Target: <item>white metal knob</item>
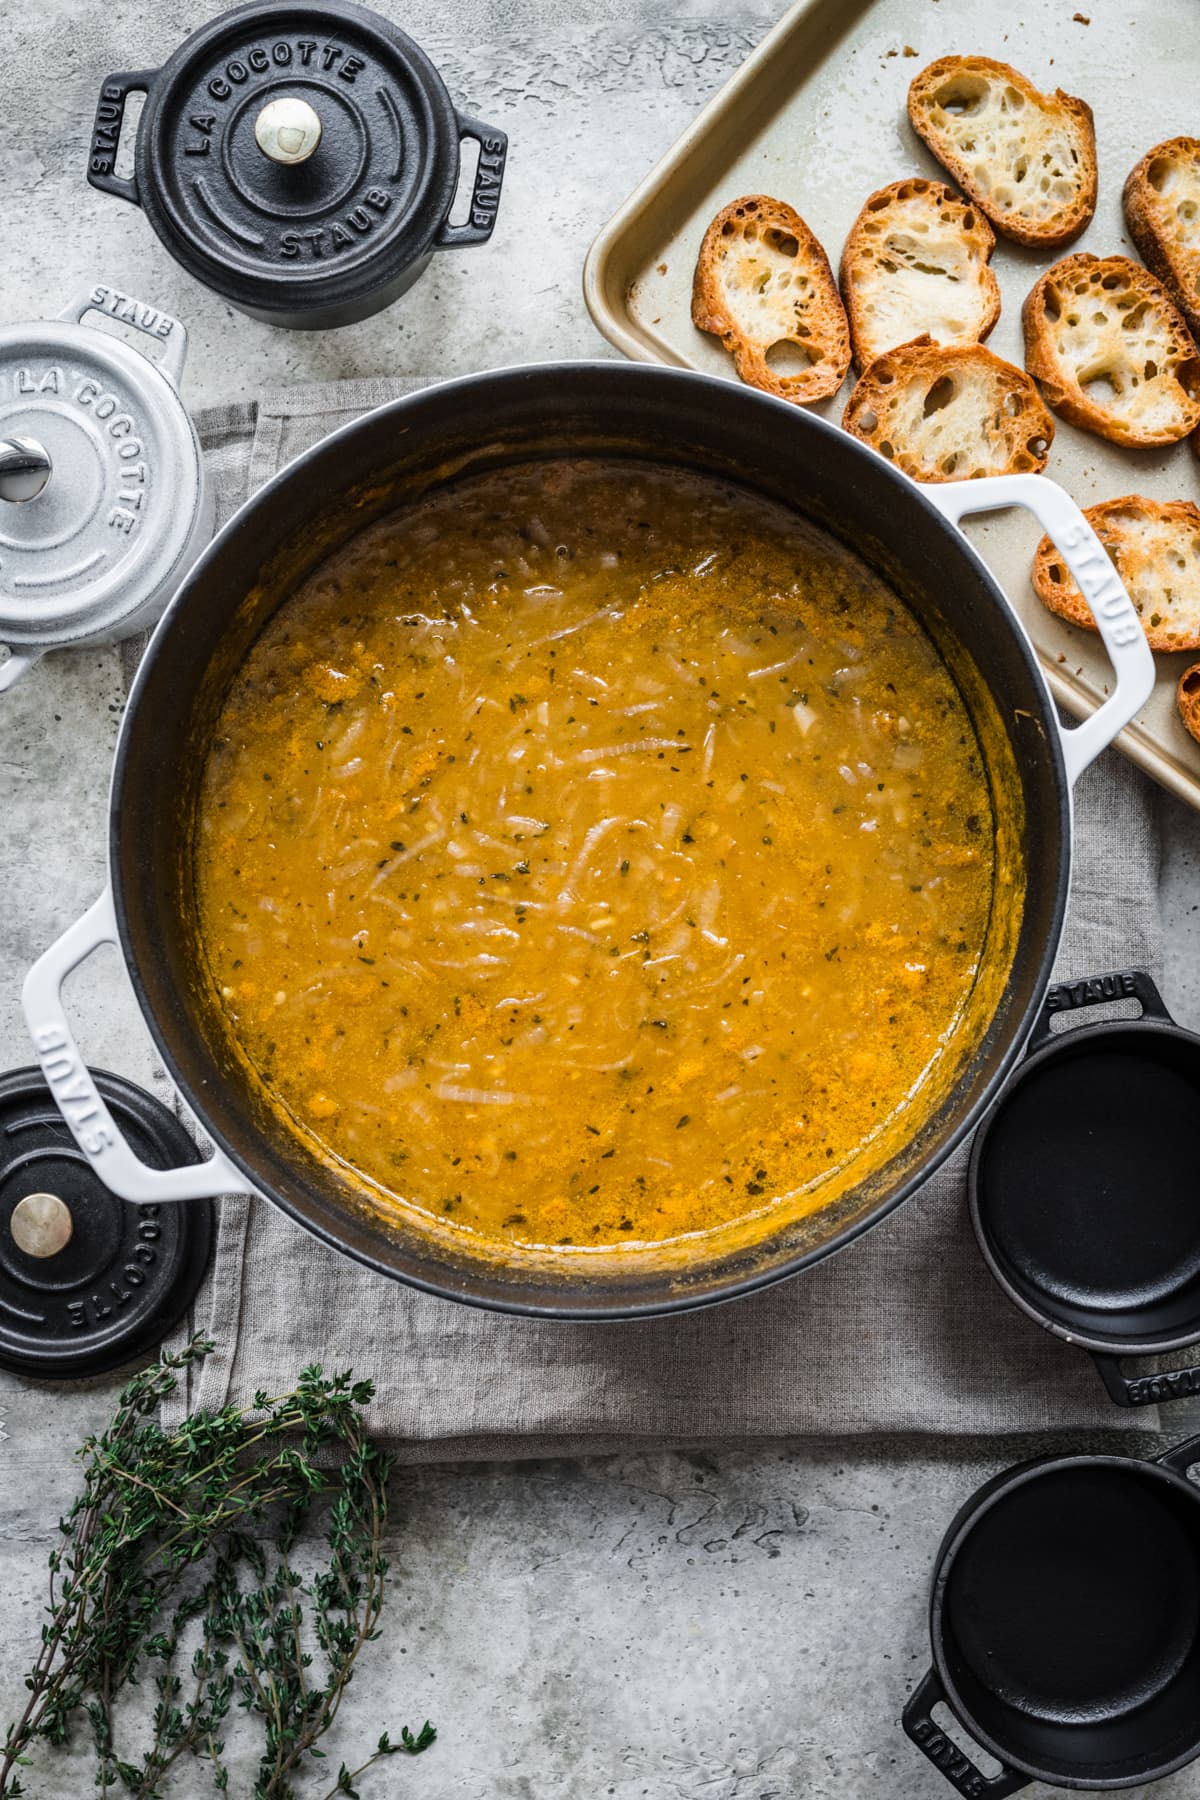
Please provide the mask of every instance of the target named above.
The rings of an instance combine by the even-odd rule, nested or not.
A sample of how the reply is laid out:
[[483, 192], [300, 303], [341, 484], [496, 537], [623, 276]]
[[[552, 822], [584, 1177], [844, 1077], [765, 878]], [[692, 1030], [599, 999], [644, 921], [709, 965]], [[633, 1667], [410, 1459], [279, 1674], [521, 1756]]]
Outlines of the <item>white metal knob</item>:
[[12, 503], [23, 503], [35, 498], [43, 491], [51, 475], [52, 463], [49, 454], [40, 443], [31, 437], [15, 436], [9, 439], [0, 439], [0, 499]]
[[302, 99], [292, 96], [284, 96], [269, 102], [258, 115], [255, 124], [255, 139], [260, 149], [270, 160], [283, 165], [299, 164], [311, 158], [320, 143], [322, 130], [320, 118], [312, 106]]
[[18, 1248], [31, 1257], [43, 1259], [57, 1255], [68, 1244], [73, 1232], [73, 1217], [67, 1204], [57, 1195], [40, 1192], [24, 1196], [14, 1209], [10, 1219], [11, 1235]]

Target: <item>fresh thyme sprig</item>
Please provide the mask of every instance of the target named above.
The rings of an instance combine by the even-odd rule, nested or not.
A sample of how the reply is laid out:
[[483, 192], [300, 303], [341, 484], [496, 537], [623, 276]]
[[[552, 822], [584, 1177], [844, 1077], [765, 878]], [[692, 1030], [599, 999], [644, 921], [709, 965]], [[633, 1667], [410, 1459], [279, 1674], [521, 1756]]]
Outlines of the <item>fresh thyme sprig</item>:
[[[256, 1394], [252, 1406], [191, 1415], [170, 1435], [153, 1418], [183, 1368], [212, 1351], [212, 1343], [198, 1339], [131, 1380], [106, 1431], [82, 1444], [83, 1489], [60, 1526], [63, 1542], [50, 1556], [50, 1593], [40, 1652], [26, 1682], [30, 1698], [0, 1747], [0, 1800], [18, 1800], [34, 1744], [63, 1745], [83, 1718], [90, 1724], [101, 1793], [120, 1787], [137, 1800], [163, 1800], [167, 1775], [185, 1755], [207, 1762], [218, 1793], [229, 1791], [224, 1735], [234, 1706], [260, 1723], [264, 1732], [253, 1800], [300, 1800], [296, 1782], [338, 1714], [362, 1647], [378, 1635], [387, 1565], [382, 1555], [389, 1463], [367, 1438], [362, 1413], [373, 1395], [373, 1384], [307, 1367], [288, 1394]], [[417, 1734], [404, 1727], [398, 1742], [384, 1734], [358, 1768], [343, 1766], [322, 1800], [357, 1796], [357, 1780], [381, 1758], [426, 1750], [437, 1735], [427, 1722]], [[130, 1721], [123, 1703], [146, 1666], [154, 1671], [151, 1743], [135, 1758], [122, 1755], [117, 1742]], [[296, 1541], [317, 1500], [327, 1502], [328, 1565], [304, 1580], [292, 1564]]]

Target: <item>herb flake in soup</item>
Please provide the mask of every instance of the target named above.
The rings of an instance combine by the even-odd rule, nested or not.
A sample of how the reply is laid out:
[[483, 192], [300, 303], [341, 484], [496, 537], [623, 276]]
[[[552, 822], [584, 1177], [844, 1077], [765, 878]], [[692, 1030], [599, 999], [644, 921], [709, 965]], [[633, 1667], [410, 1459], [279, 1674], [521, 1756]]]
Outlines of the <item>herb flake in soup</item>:
[[844, 1193], [917, 1129], [943, 1091], [937, 1072], [960, 1058], [965, 1010], [988, 940], [996, 845], [992, 804], [972, 723], [949, 670], [911, 613], [861, 561], [785, 509], [704, 476], [626, 460], [540, 461], [466, 478], [367, 528], [284, 602], [249, 653], [224, 704], [202, 779], [195, 867], [202, 944], [230, 1035], [291, 1128], [346, 1172], [373, 1207], [413, 1215], [493, 1256], [626, 1251], [723, 1231], [760, 1236]]

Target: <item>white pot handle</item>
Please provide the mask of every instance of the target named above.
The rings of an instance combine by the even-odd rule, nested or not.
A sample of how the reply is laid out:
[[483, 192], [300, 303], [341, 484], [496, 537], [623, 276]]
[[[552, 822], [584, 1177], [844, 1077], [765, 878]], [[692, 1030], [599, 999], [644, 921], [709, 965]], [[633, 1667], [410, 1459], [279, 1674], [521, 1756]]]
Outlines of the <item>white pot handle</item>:
[[1092, 614], [1116, 674], [1114, 693], [1085, 721], [1073, 729], [1059, 729], [1070, 784], [1140, 711], [1155, 687], [1154, 660], [1137, 613], [1114, 566], [1080, 508], [1064, 490], [1042, 475], [1016, 474], [922, 487], [923, 494], [949, 520], [958, 526], [963, 516], [1020, 504], [1033, 512], [1065, 561]]
[[81, 1055], [65, 1013], [61, 989], [66, 976], [103, 943], [120, 943], [111, 891], [107, 888], [98, 901], [41, 956], [27, 974], [22, 995], [26, 1019], [44, 1075], [57, 1105], [77, 1144], [110, 1191], [131, 1202], [167, 1202], [251, 1191], [245, 1178], [219, 1150], [204, 1162], [170, 1170], [153, 1169], [138, 1158], [122, 1136]]
[[102, 284], [98, 284], [78, 295], [58, 317], [72, 323], [81, 323], [88, 312], [94, 310], [114, 318], [158, 340], [162, 347], [162, 355], [155, 365], [175, 387], [179, 389], [187, 356], [188, 334], [181, 321], [161, 310]]
[[43, 652], [40, 648], [31, 651], [24, 647], [21, 652], [11, 651], [9, 657], [0, 667], [0, 694], [13, 686], [38, 660]]

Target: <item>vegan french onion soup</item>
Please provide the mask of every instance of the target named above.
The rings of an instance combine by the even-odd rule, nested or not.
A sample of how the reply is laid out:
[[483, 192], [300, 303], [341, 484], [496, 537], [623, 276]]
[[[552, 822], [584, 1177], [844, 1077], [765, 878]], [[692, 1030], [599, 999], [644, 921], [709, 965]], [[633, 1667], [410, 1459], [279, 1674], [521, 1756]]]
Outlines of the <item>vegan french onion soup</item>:
[[495, 1260], [692, 1256], [761, 1240], [844, 1194], [914, 1136], [961, 1062], [988, 941], [1000, 835], [982, 755], [960, 688], [916, 618], [863, 562], [794, 514], [750, 492], [686, 470], [614, 458], [534, 461], [463, 478], [364, 529], [287, 597], [251, 649], [223, 703], [200, 783], [194, 869], [200, 946], [231, 1042], [272, 1109], [371, 1208]]

